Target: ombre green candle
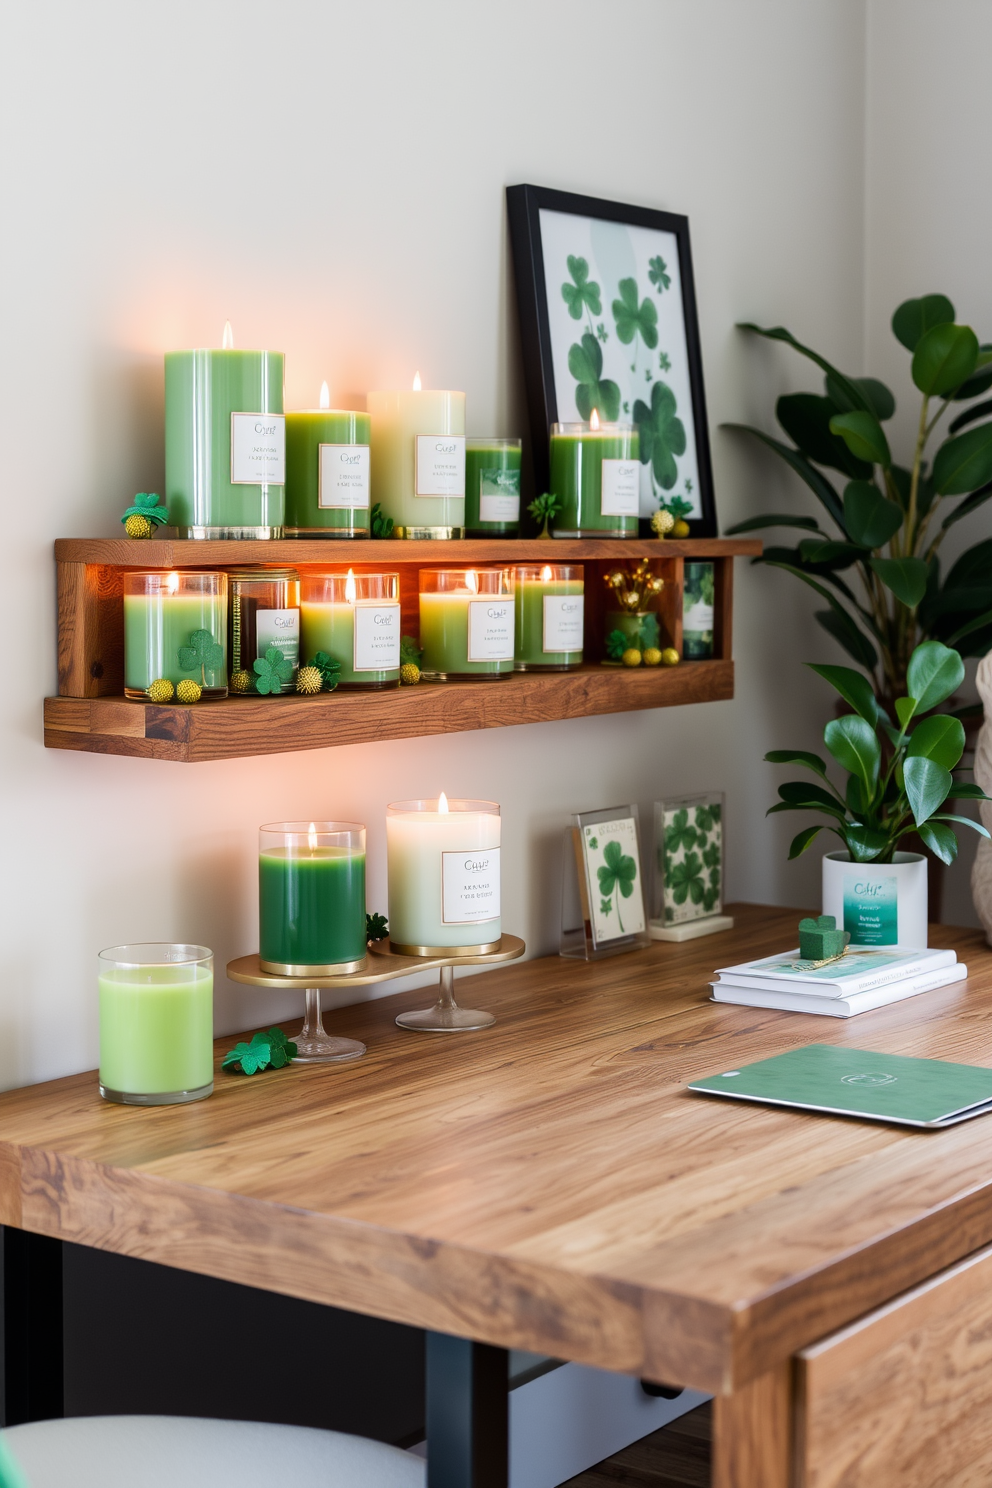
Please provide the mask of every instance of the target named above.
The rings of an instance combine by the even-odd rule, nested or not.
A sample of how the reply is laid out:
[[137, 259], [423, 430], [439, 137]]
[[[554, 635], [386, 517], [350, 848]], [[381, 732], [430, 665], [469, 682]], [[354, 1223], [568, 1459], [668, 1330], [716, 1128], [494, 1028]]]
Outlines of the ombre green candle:
[[516, 565], [513, 571], [515, 622], [515, 670], [566, 670], [581, 666], [583, 653], [584, 607], [583, 567], [576, 565]]
[[301, 582], [301, 632], [304, 657], [309, 663], [321, 651], [340, 663], [338, 685], [344, 689], [378, 689], [400, 685], [401, 616], [398, 573], [356, 574], [350, 569], [345, 573], [305, 573]]
[[340, 822], [283, 822], [260, 827], [259, 894], [260, 965], [263, 971], [284, 976], [344, 973], [362, 968], [366, 951], [365, 920], [365, 826]]
[[101, 952], [98, 961], [100, 1029], [100, 1090], [105, 1099], [121, 1103], [150, 1105], [183, 1103], [208, 1096], [213, 1088], [213, 957], [209, 949], [197, 946], [152, 943], [120, 946]]
[[552, 523], [554, 537], [573, 538], [592, 536], [637, 537], [640, 471], [638, 430], [632, 425], [599, 423], [594, 409], [592, 423], [557, 423], [551, 426], [549, 488], [562, 504]]
[[452, 677], [496, 678], [513, 672], [514, 638], [513, 600], [506, 571], [498, 569], [424, 569], [420, 571], [420, 620], [421, 672], [427, 677], [441, 679]]
[[468, 437], [466, 441], [465, 492], [465, 520], [466, 534], [471, 537], [518, 536], [520, 520], [521, 440], [517, 438], [488, 438]]
[[319, 409], [286, 413], [286, 526], [288, 535], [303, 537], [351, 538], [369, 536], [370, 506], [370, 421], [369, 414], [330, 409], [327, 382], [321, 388]]
[[160, 570], [124, 573], [124, 606], [125, 696], [137, 699], [146, 698], [154, 681], [164, 681], [176, 686], [184, 680], [197, 682], [205, 698], [218, 698], [227, 696], [227, 575], [221, 572]]

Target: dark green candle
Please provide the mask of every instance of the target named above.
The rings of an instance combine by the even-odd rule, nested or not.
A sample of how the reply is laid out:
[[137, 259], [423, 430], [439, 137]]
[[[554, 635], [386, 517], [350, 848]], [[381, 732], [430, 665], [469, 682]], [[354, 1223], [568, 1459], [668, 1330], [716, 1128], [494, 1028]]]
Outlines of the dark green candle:
[[325, 402], [327, 383], [321, 389], [321, 409], [286, 414], [286, 528], [293, 537], [368, 537], [370, 520], [369, 499], [370, 464], [369, 459], [370, 420], [368, 414], [330, 409]]
[[633, 425], [560, 423], [551, 426], [549, 490], [559, 499], [559, 510], [552, 522], [555, 537], [613, 536], [618, 537], [636, 537], [638, 532], [639, 435]]
[[477, 537], [517, 536], [519, 532], [520, 510], [521, 439], [468, 437], [466, 441], [465, 502], [465, 526], [467, 535]]
[[365, 957], [365, 828], [349, 823], [282, 823], [260, 829], [259, 887], [260, 959], [263, 970], [285, 975], [302, 975], [320, 970], [351, 969]]

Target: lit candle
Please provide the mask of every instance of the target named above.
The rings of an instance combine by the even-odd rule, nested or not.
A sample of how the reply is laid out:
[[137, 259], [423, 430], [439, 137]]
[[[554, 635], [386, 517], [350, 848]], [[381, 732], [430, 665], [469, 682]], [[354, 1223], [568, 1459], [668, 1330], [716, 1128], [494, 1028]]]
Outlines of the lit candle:
[[506, 570], [424, 569], [420, 571], [420, 643], [422, 650], [421, 671], [429, 677], [501, 677], [513, 672], [514, 638], [513, 600]]
[[204, 1098], [213, 1091], [213, 960], [211, 950], [197, 946], [150, 943], [114, 947], [100, 953], [98, 963], [100, 1060], [99, 1079], [101, 1096], [111, 1101], [143, 1105], [176, 1104]]
[[279, 822], [260, 828], [259, 893], [260, 964], [263, 971], [286, 976], [345, 973], [362, 968], [366, 951], [365, 920], [365, 827], [356, 823], [333, 822]]
[[305, 573], [301, 579], [301, 630], [304, 661], [311, 662], [320, 650], [340, 662], [339, 685], [350, 689], [376, 689], [399, 686], [400, 666], [401, 618], [399, 596], [399, 577], [397, 573], [361, 574]]
[[235, 350], [229, 321], [225, 327], [222, 348], [179, 351], [165, 355], [166, 467], [166, 505], [181, 536], [203, 538], [266, 538], [282, 536], [285, 507], [285, 425], [283, 415], [284, 355], [275, 351]]
[[[219, 698], [227, 695], [227, 574], [219, 572], [160, 570], [124, 573], [124, 607], [125, 697], [146, 698], [152, 683], [161, 680], [177, 685], [185, 679], [201, 685], [203, 698]], [[197, 632], [208, 632], [212, 643], [220, 648], [220, 657], [207, 646], [192, 641]]]
[[286, 527], [289, 534], [300, 537], [348, 538], [369, 536], [370, 475], [369, 416], [365, 413], [331, 409], [327, 381], [321, 387], [318, 409], [292, 412], [286, 414]]
[[465, 393], [445, 390], [422, 390], [419, 372], [410, 391], [381, 391], [368, 393], [367, 404], [371, 421], [372, 498], [395, 523], [395, 536], [411, 538], [450, 538], [463, 536], [465, 520]]
[[607, 535], [622, 537], [637, 537], [640, 469], [638, 432], [633, 425], [601, 423], [594, 408], [589, 423], [553, 423], [550, 438], [550, 490], [562, 504], [552, 523], [555, 537], [567, 538]]
[[584, 594], [583, 568], [577, 565], [517, 565], [514, 570], [515, 629], [515, 670], [565, 670], [582, 665]]
[[388, 902], [391, 949], [401, 954], [430, 955], [443, 951], [480, 955], [496, 949], [501, 937], [500, 902], [500, 807], [491, 801], [447, 800], [442, 793], [436, 802], [420, 800], [392, 803], [387, 808]]

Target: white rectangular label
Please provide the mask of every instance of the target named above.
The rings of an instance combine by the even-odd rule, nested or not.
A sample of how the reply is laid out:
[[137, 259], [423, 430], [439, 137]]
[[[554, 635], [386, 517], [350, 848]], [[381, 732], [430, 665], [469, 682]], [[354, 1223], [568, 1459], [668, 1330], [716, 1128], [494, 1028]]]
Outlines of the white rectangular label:
[[481, 469], [480, 482], [479, 520], [485, 522], [513, 523], [519, 521], [520, 505], [520, 470]]
[[285, 484], [285, 419], [283, 415], [267, 413], [263, 414], [231, 412], [231, 484]]
[[579, 594], [560, 596], [545, 595], [543, 601], [543, 649], [544, 653], [581, 652], [583, 647], [584, 596]]
[[444, 924], [464, 924], [497, 919], [500, 915], [500, 848], [494, 847], [467, 853], [442, 851], [442, 919]]
[[370, 503], [370, 451], [368, 445], [320, 444], [319, 449], [319, 478], [318, 505], [322, 508], [368, 508]]
[[714, 625], [714, 607], [699, 600], [684, 611], [683, 624], [684, 630], [692, 632], [712, 632]]
[[639, 462], [635, 460], [607, 459], [601, 460], [601, 515], [637, 517], [639, 508]]
[[263, 658], [269, 646], [278, 648], [295, 669], [299, 663], [300, 613], [298, 609], [258, 609], [255, 616], [256, 632], [256, 652], [258, 658]]
[[513, 660], [514, 654], [514, 619], [513, 602], [510, 597], [493, 596], [489, 599], [470, 600], [467, 605], [467, 660], [473, 662]]
[[374, 671], [395, 670], [400, 666], [400, 604], [376, 601], [365, 604], [357, 604], [354, 609], [354, 654], [353, 665], [355, 671]]
[[416, 436], [415, 446], [416, 454], [415, 488], [417, 497], [465, 497], [465, 437], [450, 435]]

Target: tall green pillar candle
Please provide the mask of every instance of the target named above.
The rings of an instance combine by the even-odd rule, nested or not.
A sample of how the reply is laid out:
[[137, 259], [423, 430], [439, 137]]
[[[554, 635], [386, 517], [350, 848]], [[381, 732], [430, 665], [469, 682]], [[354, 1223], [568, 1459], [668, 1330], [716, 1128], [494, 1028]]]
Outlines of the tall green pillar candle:
[[100, 1051], [100, 1092], [106, 1099], [131, 1104], [173, 1104], [204, 1098], [213, 1090], [213, 954], [205, 947], [151, 943], [116, 947], [100, 953], [98, 964]]
[[202, 688], [203, 697], [216, 698], [227, 696], [227, 575], [221, 572], [162, 570], [124, 573], [124, 607], [125, 697], [146, 698], [152, 683], [162, 679], [176, 686], [183, 680], [194, 681]]
[[400, 674], [401, 616], [399, 596], [399, 576], [395, 573], [355, 575], [350, 568], [346, 574], [307, 573], [301, 579], [301, 632], [304, 661], [311, 662], [321, 650], [339, 663], [338, 686], [348, 689], [379, 689], [399, 686]]
[[608, 535], [616, 537], [637, 537], [640, 475], [638, 432], [633, 425], [588, 423], [557, 423], [552, 425], [550, 441], [550, 489], [562, 505], [553, 521], [554, 536], [565, 538]]
[[343, 973], [361, 968], [366, 953], [365, 904], [365, 826], [340, 822], [288, 822], [267, 825], [260, 829], [259, 883], [260, 963], [263, 971], [288, 976]]
[[517, 565], [514, 570], [515, 639], [515, 669], [520, 671], [533, 670], [566, 670], [581, 666], [583, 651], [584, 590], [583, 569], [576, 565], [546, 565]]
[[298, 537], [348, 538], [369, 536], [370, 508], [370, 420], [368, 414], [330, 409], [327, 382], [322, 385], [319, 409], [286, 413], [286, 534]]
[[465, 493], [465, 534], [470, 537], [518, 536], [520, 513], [521, 439], [468, 437], [466, 442]]
[[687, 561], [684, 566], [683, 609], [683, 656], [686, 660], [709, 659], [713, 656], [714, 610], [714, 566], [712, 561]]
[[166, 502], [171, 520], [182, 536], [205, 538], [266, 538], [282, 536], [285, 517], [285, 424], [283, 414], [284, 355], [275, 351], [234, 350], [229, 324], [225, 329], [223, 348], [176, 351], [165, 355], [166, 455]]
[[513, 598], [505, 570], [422, 569], [420, 573], [420, 619], [421, 671], [427, 677], [499, 677], [513, 673], [514, 625]]

